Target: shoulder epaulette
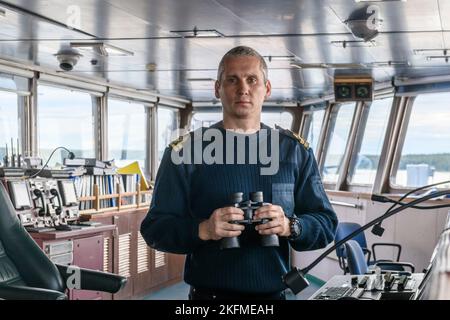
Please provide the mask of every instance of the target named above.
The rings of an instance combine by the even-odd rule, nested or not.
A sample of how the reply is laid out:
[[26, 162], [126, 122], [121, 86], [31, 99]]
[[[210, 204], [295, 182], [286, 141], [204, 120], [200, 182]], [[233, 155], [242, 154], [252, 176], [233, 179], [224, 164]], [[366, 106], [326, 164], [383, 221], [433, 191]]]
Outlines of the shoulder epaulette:
[[290, 130], [282, 128], [282, 127], [276, 125], [275, 127], [282, 133], [294, 139], [304, 146], [304, 148], [308, 150], [309, 148], [309, 144], [303, 137], [296, 133]]
[[182, 149], [183, 145], [184, 142], [187, 141], [190, 135], [189, 133], [182, 136], [181, 136], [170, 143], [169, 146], [174, 150], [178, 152], [179, 151]]

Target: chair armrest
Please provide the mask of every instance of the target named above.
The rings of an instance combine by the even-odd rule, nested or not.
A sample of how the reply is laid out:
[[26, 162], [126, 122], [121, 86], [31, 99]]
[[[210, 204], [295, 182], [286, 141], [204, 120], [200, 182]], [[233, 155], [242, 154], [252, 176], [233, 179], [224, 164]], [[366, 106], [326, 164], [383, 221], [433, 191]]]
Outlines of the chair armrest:
[[63, 293], [58, 291], [39, 288], [31, 287], [7, 285], [0, 285], [0, 298], [8, 300], [66, 300], [68, 297]]
[[375, 247], [380, 246], [378, 247], [384, 246], [395, 247], [398, 249], [397, 253], [397, 257], [396, 261], [399, 262], [401, 254], [401, 252], [402, 248], [400, 244], [390, 243], [374, 243], [373, 245], [372, 243], [373, 260], [376, 261], [377, 261], [376, 256]]
[[[415, 267], [413, 264], [406, 262], [377, 262], [377, 263], [373, 265], [379, 267], [383, 270], [387, 270], [383, 268], [383, 266], [385, 267], [394, 266], [398, 266], [407, 267], [411, 269], [411, 273], [414, 273], [415, 269]], [[395, 271], [396, 270], [392, 271], [395, 272]]]
[[[125, 286], [127, 280], [125, 277], [110, 273], [103, 272], [89, 269], [79, 268], [80, 272], [80, 290], [87, 290], [102, 291], [112, 293], [116, 293]], [[63, 279], [66, 284], [68, 279], [74, 272], [68, 271], [69, 266], [60, 265], [56, 264], [57, 267]]]

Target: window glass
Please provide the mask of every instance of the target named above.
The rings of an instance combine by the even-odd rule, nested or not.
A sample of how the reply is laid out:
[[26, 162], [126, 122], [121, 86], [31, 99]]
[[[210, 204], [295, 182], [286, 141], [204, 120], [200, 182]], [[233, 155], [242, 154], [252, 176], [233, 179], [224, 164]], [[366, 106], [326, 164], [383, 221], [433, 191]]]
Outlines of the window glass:
[[387, 99], [377, 100], [373, 101], [370, 107], [366, 125], [364, 131], [360, 149], [352, 163], [354, 163], [352, 168], [350, 169], [349, 182], [355, 184], [373, 185], [375, 178], [385, 134], [393, 99], [388, 97]]
[[[18, 98], [17, 94], [8, 92], [0, 91], [0, 162], [3, 164], [6, 151], [6, 144], [8, 149], [7, 151], [10, 158], [12, 154], [11, 149], [11, 141], [12, 141], [14, 152], [17, 156], [17, 142], [20, 137], [20, 127], [19, 125], [20, 121], [19, 117]], [[18, 147], [21, 148], [21, 145]]]
[[[38, 132], [39, 154], [43, 159], [45, 163], [53, 150], [57, 147], [64, 146], [73, 152], [78, 157], [95, 158], [95, 152], [93, 102], [91, 95], [87, 93], [49, 86], [43, 85], [38, 85], [38, 109], [37, 113], [38, 127]], [[54, 153], [49, 163], [51, 167], [57, 163], [62, 164], [63, 158], [67, 157], [67, 152], [60, 149]]]
[[147, 140], [147, 117], [146, 108], [143, 104], [121, 100], [113, 99], [108, 99], [108, 159], [115, 159], [115, 164], [119, 167], [125, 166], [137, 160], [141, 168], [145, 171], [146, 148]]
[[398, 168], [393, 177], [392, 176], [393, 183], [400, 186], [417, 187], [442, 181], [450, 180], [450, 93], [441, 93], [437, 94], [427, 94], [419, 95], [414, 101], [405, 139]]
[[273, 128], [277, 125], [285, 129], [289, 129], [290, 130], [292, 126], [293, 117], [291, 113], [286, 111], [278, 112], [269, 111], [265, 111], [263, 110], [261, 114], [261, 122]]
[[331, 131], [329, 135], [329, 143], [327, 143], [327, 147], [322, 173], [324, 182], [333, 183], [337, 183], [339, 170], [342, 163], [343, 158], [355, 109], [355, 103], [348, 104], [344, 104], [339, 107], [337, 114], [333, 114], [330, 125]]
[[325, 110], [319, 110], [313, 112], [308, 115], [310, 123], [309, 129], [305, 138], [308, 142], [312, 150], [317, 157], [316, 151], [319, 138], [322, 125], [325, 112]]
[[158, 164], [161, 160], [165, 149], [176, 137], [174, 137], [178, 128], [178, 110], [170, 108], [158, 107], [158, 113], [157, 111], [158, 117]]

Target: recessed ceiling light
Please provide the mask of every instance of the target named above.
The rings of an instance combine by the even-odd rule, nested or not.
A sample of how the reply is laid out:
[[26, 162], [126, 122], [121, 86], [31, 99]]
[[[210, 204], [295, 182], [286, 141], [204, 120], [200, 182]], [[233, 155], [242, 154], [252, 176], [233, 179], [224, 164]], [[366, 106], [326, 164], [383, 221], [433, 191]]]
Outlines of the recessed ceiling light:
[[98, 54], [104, 56], [131, 56], [135, 54], [130, 51], [108, 44], [101, 42], [72, 42], [70, 44], [72, 48], [76, 48], [81, 51], [85, 51]]

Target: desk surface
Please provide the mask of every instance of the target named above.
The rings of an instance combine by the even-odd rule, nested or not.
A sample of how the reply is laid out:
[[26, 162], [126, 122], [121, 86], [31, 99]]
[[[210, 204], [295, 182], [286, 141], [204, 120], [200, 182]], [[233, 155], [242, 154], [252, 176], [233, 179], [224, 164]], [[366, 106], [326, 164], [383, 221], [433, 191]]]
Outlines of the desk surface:
[[[382, 289], [375, 289], [376, 285], [376, 274], [364, 275], [338, 275], [334, 276], [324, 285], [309, 298], [309, 300], [313, 300], [323, 292], [327, 289], [331, 287], [352, 287], [351, 280], [354, 276], [358, 278], [358, 284], [365, 276], [369, 276], [368, 284], [359, 299], [364, 300], [379, 300], [386, 297], [387, 294], [392, 293], [391, 299], [396, 300], [395, 294], [407, 293], [411, 293], [415, 294], [424, 276], [424, 273], [415, 273], [410, 276], [405, 288], [403, 291], [398, 291], [397, 286], [398, 276], [396, 276], [396, 279], [392, 288], [389, 292]], [[384, 288], [384, 274], [381, 274], [383, 283], [377, 288]], [[397, 300], [403, 300], [399, 295]]]
[[35, 239], [50, 240], [63, 239], [73, 237], [101, 233], [107, 231], [114, 230], [116, 227], [116, 225], [100, 225], [96, 226], [85, 226], [79, 229], [75, 229], [67, 231], [57, 231], [35, 232], [29, 234]]

